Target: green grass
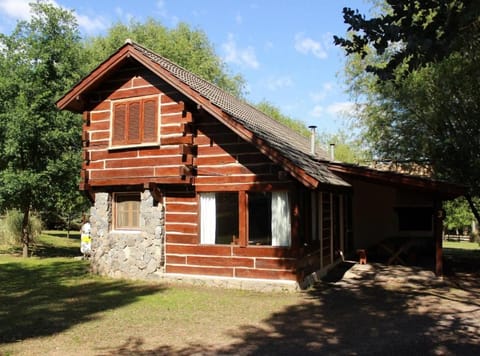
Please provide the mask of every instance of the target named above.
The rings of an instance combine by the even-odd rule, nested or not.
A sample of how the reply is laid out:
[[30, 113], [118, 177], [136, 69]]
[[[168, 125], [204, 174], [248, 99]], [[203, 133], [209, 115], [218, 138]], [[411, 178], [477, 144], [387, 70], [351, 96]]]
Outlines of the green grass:
[[[67, 238], [67, 231], [43, 231], [41, 235], [39, 235], [31, 246], [30, 254], [34, 256], [41, 257], [72, 257], [81, 255], [80, 248], [80, 235], [78, 231], [70, 232], [70, 238]], [[22, 248], [21, 246], [0, 245], [0, 254], [10, 254], [12, 255], [21, 254]]]
[[443, 248], [454, 249], [477, 250], [480, 250], [480, 247], [479, 243], [475, 242], [461, 241], [443, 241]]
[[[78, 354], [80, 349], [82, 354], [121, 354], [124, 347], [136, 354], [138, 339], [147, 347], [164, 344], [173, 347], [184, 347], [191, 342], [203, 344], [206, 333], [218, 343], [234, 340], [225, 331], [238, 325], [258, 325], [271, 314], [298, 301], [299, 295], [273, 293], [269, 294], [247, 291], [181, 286], [171, 286], [165, 283], [131, 281], [106, 278], [89, 273], [89, 262], [72, 258], [80, 255], [78, 238], [66, 239], [62, 233], [50, 232], [39, 237], [34, 250], [35, 257], [23, 259], [17, 253], [0, 255], [0, 354]], [[134, 340], [133, 345], [121, 346]], [[193, 352], [196, 348], [188, 348]]]

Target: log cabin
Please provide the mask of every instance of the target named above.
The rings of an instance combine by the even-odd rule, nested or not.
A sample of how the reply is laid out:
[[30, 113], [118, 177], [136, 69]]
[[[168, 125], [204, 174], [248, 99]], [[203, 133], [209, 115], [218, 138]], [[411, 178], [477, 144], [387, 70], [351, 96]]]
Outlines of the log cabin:
[[59, 109], [83, 114], [83, 159], [80, 188], [91, 198], [92, 268], [98, 273], [114, 277], [144, 279], [169, 279], [247, 288], [302, 289], [330, 269], [344, 257], [354, 255], [357, 249], [367, 249], [388, 238], [397, 237], [406, 241], [412, 237], [420, 237], [429, 243], [437, 273], [441, 273], [441, 202], [464, 193], [462, 187], [439, 181], [337, 162], [325, 151], [313, 145], [311, 139], [302, 136], [216, 86], [137, 43], [128, 40], [125, 44], [65, 94], [57, 103]]

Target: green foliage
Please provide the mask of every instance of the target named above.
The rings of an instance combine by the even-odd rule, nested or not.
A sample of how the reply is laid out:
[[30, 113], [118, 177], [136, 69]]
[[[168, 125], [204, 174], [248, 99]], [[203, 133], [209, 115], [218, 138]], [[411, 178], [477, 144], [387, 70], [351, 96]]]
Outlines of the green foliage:
[[[362, 130], [362, 135], [374, 156], [395, 161], [408, 162], [431, 167], [434, 177], [466, 185], [471, 196], [480, 196], [480, 160], [480, 84], [478, 80], [480, 73], [478, 64], [480, 56], [480, 7], [473, 1], [414, 1], [406, 3], [384, 1], [377, 7], [382, 14], [368, 20], [345, 9], [345, 18], [350, 27], [349, 40], [337, 40], [337, 44], [345, 48], [348, 58], [345, 74], [351, 91], [362, 108], [359, 114], [359, 125]], [[478, 221], [480, 217], [475, 202], [470, 206]]]
[[344, 130], [339, 130], [338, 132], [333, 134], [323, 133], [319, 133], [319, 140], [321, 144], [326, 150], [330, 150], [333, 143], [334, 155], [334, 160], [336, 161], [355, 164], [365, 164], [366, 161], [371, 161], [370, 157], [363, 147], [361, 141], [348, 134]]
[[462, 197], [451, 201], [444, 202], [444, 208], [446, 212], [446, 217], [444, 221], [444, 226], [449, 230], [462, 230], [471, 226], [471, 224], [474, 219], [474, 217], [470, 209], [466, 200]]
[[[359, 163], [365, 160], [367, 156], [365, 152], [361, 147], [359, 142], [351, 138], [343, 131], [340, 131], [335, 134], [321, 133], [323, 132], [317, 133], [317, 142], [328, 151], [331, 143], [335, 145], [335, 160], [350, 163]], [[311, 131], [304, 122], [292, 118], [281, 113], [281, 111], [272, 104], [265, 100], [255, 105], [257, 109], [295, 131], [305, 137], [310, 137]]]
[[[63, 191], [68, 194], [66, 181], [75, 180], [78, 175], [80, 161], [74, 158], [80, 153], [81, 135], [81, 117], [67, 112], [58, 112], [54, 102], [83, 75], [83, 57], [78, 28], [72, 13], [45, 2], [38, 1], [31, 4], [33, 15], [29, 22], [20, 21], [11, 35], [0, 35], [0, 208], [19, 208], [25, 216], [23, 223], [27, 223], [30, 209], [41, 210], [54, 205], [55, 192]], [[29, 240], [27, 235], [23, 237], [24, 246], [28, 249]]]
[[[23, 221], [23, 213], [16, 209], [12, 209], [7, 211], [4, 217], [0, 219], [0, 241], [2, 244], [16, 246], [20, 245], [23, 237], [22, 225]], [[28, 223], [27, 229], [30, 241], [34, 242], [37, 237], [41, 234], [43, 227], [43, 222], [37, 214], [31, 214]]]
[[297, 132], [301, 135], [305, 137], [310, 137], [310, 131], [306, 124], [299, 120], [294, 119], [288, 116], [281, 113], [280, 109], [279, 109], [269, 102], [264, 100], [255, 105], [256, 108], [268, 116]]
[[480, 8], [476, 0], [417, 0], [407, 1], [385, 0], [383, 4], [377, 4], [377, 7], [382, 8], [383, 13], [367, 20], [364, 15], [350, 8], [343, 8], [344, 21], [349, 25], [350, 36], [346, 38], [334, 36], [334, 43], [343, 47], [347, 54], [360, 54], [364, 59], [369, 53], [369, 49], [373, 48], [378, 55], [389, 54], [388, 61], [379, 65], [368, 65], [367, 71], [373, 72], [381, 79], [393, 79], [400, 68], [407, 73], [414, 71], [430, 63], [435, 63], [446, 58], [452, 53], [470, 50], [478, 46], [480, 41]]
[[134, 21], [127, 25], [118, 23], [110, 28], [106, 36], [99, 36], [87, 39], [86, 47], [88, 54], [90, 70], [107, 58], [125, 43], [125, 39], [130, 39], [144, 46], [218, 86], [238, 97], [242, 96], [244, 80], [240, 75], [230, 76], [224, 63], [216, 54], [204, 31], [191, 29], [187, 23], [179, 23], [174, 29], [169, 29], [150, 17], [144, 24]]

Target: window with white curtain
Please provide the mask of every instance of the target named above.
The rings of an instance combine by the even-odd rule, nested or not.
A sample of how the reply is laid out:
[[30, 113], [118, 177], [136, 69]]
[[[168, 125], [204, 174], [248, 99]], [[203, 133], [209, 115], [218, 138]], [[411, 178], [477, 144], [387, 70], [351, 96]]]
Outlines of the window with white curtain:
[[288, 196], [288, 192], [272, 192], [271, 209], [271, 219], [272, 241], [272, 246], [290, 246], [291, 242], [291, 234], [290, 211], [290, 206]]
[[238, 207], [238, 192], [218, 192], [214, 193], [200, 193], [200, 240], [201, 244], [229, 244], [238, 240], [238, 224], [239, 220]]
[[[278, 246], [287, 247], [291, 245], [291, 226], [290, 205], [288, 192], [248, 192], [248, 206], [243, 207], [248, 213], [247, 239], [249, 245]], [[238, 243], [239, 233], [239, 216], [240, 206], [237, 192], [218, 192], [214, 193], [200, 193], [200, 244], [223, 244]]]

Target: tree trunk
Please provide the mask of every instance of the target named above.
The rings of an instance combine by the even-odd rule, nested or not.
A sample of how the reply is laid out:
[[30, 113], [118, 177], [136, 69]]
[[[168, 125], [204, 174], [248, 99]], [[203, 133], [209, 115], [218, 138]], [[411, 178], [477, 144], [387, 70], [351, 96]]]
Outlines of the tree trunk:
[[29, 212], [30, 208], [27, 206], [24, 210], [24, 214], [22, 224], [22, 237], [23, 249], [22, 254], [23, 258], [27, 258], [28, 256], [29, 246], [30, 242], [30, 238], [28, 230], [29, 216]]
[[478, 210], [473, 201], [471, 196], [469, 194], [464, 197], [466, 198], [472, 212], [474, 214], [475, 218], [480, 225], [480, 215]]
[[68, 214], [67, 219], [67, 237], [69, 240], [70, 236], [70, 230], [71, 220], [71, 216], [72, 215]]

